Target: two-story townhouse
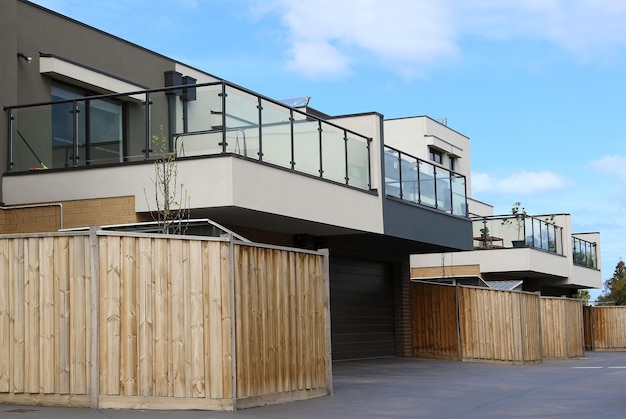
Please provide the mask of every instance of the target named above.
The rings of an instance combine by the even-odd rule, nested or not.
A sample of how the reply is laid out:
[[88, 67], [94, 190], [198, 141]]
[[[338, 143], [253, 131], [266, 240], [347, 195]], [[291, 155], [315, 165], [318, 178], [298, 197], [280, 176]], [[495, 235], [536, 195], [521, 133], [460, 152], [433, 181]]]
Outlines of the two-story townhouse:
[[[500, 289], [512, 289], [539, 292], [543, 295], [571, 297], [581, 289], [602, 288], [600, 249], [600, 234], [596, 232], [577, 233], [572, 231], [571, 216], [567, 214], [529, 215], [521, 207], [515, 210], [516, 214], [495, 215], [491, 205], [472, 199], [469, 151], [469, 140], [461, 134], [445, 132], [442, 122], [423, 117], [385, 121], [385, 143], [410, 152], [434, 164], [435, 170], [444, 171], [452, 170], [465, 179], [469, 217], [472, 221], [473, 249], [469, 251], [416, 254], [411, 256], [411, 275], [413, 279], [484, 286]], [[419, 182], [420, 164], [412, 160], [402, 163], [414, 168], [410, 182]], [[408, 194], [415, 200], [410, 189], [412, 183], [405, 183], [400, 194]]]
[[[343, 359], [411, 354], [411, 332], [409, 288], [409, 254], [472, 250], [472, 223], [467, 214], [467, 179], [455, 169], [469, 163], [469, 154], [448, 146], [449, 136], [458, 137], [456, 132], [426, 117], [423, 122], [435, 128], [429, 144], [444, 160], [432, 161], [386, 141], [390, 122], [377, 112], [331, 117], [315, 110], [290, 106], [86, 25], [24, 0], [7, 0], [0, 3], [0, 100], [6, 115], [0, 119], [0, 168], [2, 175], [0, 233], [21, 233], [149, 221], [155, 206], [153, 195], [154, 159], [158, 154], [153, 140], [164, 141], [168, 150], [176, 153], [178, 175], [189, 196], [191, 218], [209, 218], [249, 240], [280, 245], [330, 249], [330, 286], [333, 359]], [[419, 164], [419, 183], [411, 179], [415, 173], [406, 161]]]

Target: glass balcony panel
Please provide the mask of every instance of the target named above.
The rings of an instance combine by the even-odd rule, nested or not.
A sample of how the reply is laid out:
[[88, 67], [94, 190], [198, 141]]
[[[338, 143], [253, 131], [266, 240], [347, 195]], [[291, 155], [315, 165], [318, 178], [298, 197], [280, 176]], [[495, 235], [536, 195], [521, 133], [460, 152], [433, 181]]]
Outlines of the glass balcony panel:
[[385, 148], [384, 154], [385, 168], [385, 187], [386, 195], [398, 198], [402, 198], [402, 192], [400, 180], [400, 153], [395, 150]]
[[[87, 118], [86, 105], [85, 101], [77, 101], [55, 104], [52, 105], [52, 157], [54, 167], [65, 167], [84, 166], [86, 163], [86, 153], [85, 149], [86, 139], [86, 122]], [[74, 162], [74, 125], [76, 125], [76, 138], [78, 145], [78, 152], [75, 164]]]
[[227, 87], [226, 106], [226, 127], [227, 151], [257, 159], [259, 155], [259, 107], [258, 97], [231, 87]]
[[444, 211], [448, 212], [452, 211], [451, 174], [448, 170], [437, 167], [435, 167], [436, 179], [436, 184], [437, 208]]
[[223, 126], [222, 111], [222, 84], [217, 85], [195, 87], [196, 98], [186, 102], [186, 117], [181, 101], [176, 101], [176, 127], [174, 137], [174, 146], [178, 156], [184, 157], [193, 156], [217, 154], [222, 152], [222, 142], [223, 138], [222, 131]]
[[573, 262], [575, 265], [593, 268], [597, 268], [597, 245], [594, 243], [588, 242], [579, 238], [573, 237], [572, 242]]
[[52, 105], [45, 105], [43, 106], [13, 109], [12, 112], [13, 118], [12, 133], [12, 162], [11, 171], [24, 171], [41, 169], [45, 167], [52, 168], [64, 167], [62, 158], [59, 161], [60, 166], [55, 166], [56, 161], [53, 159], [52, 130]]
[[532, 219], [532, 247], [539, 248], [541, 248], [541, 224], [539, 219], [533, 218]]
[[597, 266], [597, 248], [596, 244], [591, 244], [591, 247], [589, 251], [589, 257], [587, 262], [587, 266], [591, 268], [596, 268]]
[[402, 199], [416, 203], [419, 203], [418, 167], [418, 159], [410, 157], [406, 155], [401, 155], [401, 162], [400, 166], [402, 183]]
[[150, 156], [155, 158], [165, 152], [169, 152], [170, 148], [170, 138], [172, 142], [171, 147], [173, 149], [179, 144], [175, 144], [174, 131], [170, 132], [169, 125], [168, 103], [175, 103], [176, 96], [171, 95], [167, 95], [163, 92], [155, 92], [149, 94], [150, 118], [150, 137], [151, 141]]
[[540, 235], [541, 239], [539, 248], [543, 250], [547, 250], [550, 248], [549, 247], [548, 226], [540, 221]]
[[451, 179], [452, 185], [452, 213], [458, 215], [463, 216], [467, 216], [466, 188], [465, 181], [465, 177], [458, 175], [453, 175]]
[[371, 184], [370, 177], [370, 164], [368, 143], [368, 139], [347, 132], [348, 164], [348, 169], [349, 185], [364, 189], [369, 189]]
[[87, 101], [89, 113], [89, 135], [85, 145], [85, 160], [87, 164], [101, 164], [118, 163], [123, 161], [123, 111], [121, 103], [108, 100], [99, 100], [95, 100]]
[[293, 127], [294, 137], [294, 169], [300, 172], [307, 173], [316, 176], [320, 176], [320, 138], [319, 121], [307, 119], [305, 115], [294, 111], [294, 123]]
[[437, 201], [436, 197], [435, 174], [435, 166], [426, 162], [420, 161], [419, 168], [419, 185], [420, 203], [429, 206], [436, 207]]
[[124, 102], [125, 110], [127, 117], [126, 126], [126, 145], [127, 153], [124, 157], [124, 161], [140, 161], [145, 159], [146, 139], [146, 110], [145, 106], [147, 95], [142, 94], [131, 97], [123, 96], [119, 99]]
[[344, 135], [344, 131], [334, 127], [328, 124], [322, 123], [322, 162], [323, 178], [335, 181], [344, 184], [346, 183], [346, 144]]
[[563, 254], [563, 251], [562, 228], [561, 227], [555, 226], [555, 246], [554, 251], [559, 254]]
[[262, 144], [263, 161], [279, 165], [284, 167], [291, 168], [291, 117], [289, 109], [262, 99]]

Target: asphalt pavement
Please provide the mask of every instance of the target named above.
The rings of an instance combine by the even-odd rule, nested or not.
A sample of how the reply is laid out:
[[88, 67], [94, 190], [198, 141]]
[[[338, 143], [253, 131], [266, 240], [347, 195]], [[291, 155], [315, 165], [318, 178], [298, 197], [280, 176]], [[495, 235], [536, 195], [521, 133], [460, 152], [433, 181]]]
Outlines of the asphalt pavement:
[[463, 363], [421, 359], [397, 358], [340, 362], [333, 364], [334, 395], [321, 398], [278, 405], [246, 409], [233, 412], [195, 411], [103, 410], [30, 406], [0, 405], [0, 419], [44, 419], [105, 418], [143, 419], [174, 418], [178, 419], [269, 418], [456, 418], [601, 418], [626, 417], [626, 352], [588, 352], [582, 359], [546, 361], [536, 365], [513, 365], [471, 362]]

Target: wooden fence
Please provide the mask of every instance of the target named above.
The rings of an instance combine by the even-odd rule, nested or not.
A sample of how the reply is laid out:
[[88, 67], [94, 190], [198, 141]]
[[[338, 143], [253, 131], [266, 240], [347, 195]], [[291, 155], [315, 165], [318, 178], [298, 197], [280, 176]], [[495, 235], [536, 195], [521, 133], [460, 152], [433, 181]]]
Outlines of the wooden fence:
[[328, 278], [328, 260], [326, 252], [307, 252], [223, 240], [104, 232], [93, 230], [88, 233], [6, 237], [0, 238], [0, 367], [0, 402], [9, 403], [78, 406], [101, 408], [216, 409], [223, 410], [314, 397], [332, 393], [330, 356]]
[[575, 299], [555, 298], [541, 297], [541, 304], [542, 355], [544, 359], [558, 359], [584, 356], [584, 338], [582, 301]]
[[608, 351], [626, 351], [626, 306], [585, 306], [584, 311], [585, 339], [585, 348], [589, 350]]
[[565, 358], [583, 356], [582, 312], [580, 300], [541, 298], [536, 294], [522, 292], [419, 282], [413, 282], [411, 286], [413, 339], [413, 356], [463, 360], [483, 360], [516, 363], [535, 363], [547, 358]]

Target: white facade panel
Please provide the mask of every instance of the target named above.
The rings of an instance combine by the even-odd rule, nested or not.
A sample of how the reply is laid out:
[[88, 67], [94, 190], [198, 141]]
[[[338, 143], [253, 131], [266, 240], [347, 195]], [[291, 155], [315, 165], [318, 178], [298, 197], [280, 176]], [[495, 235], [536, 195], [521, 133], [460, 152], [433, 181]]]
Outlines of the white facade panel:
[[[249, 161], [230, 157], [178, 161], [178, 183], [183, 185], [189, 195], [192, 208], [237, 207], [362, 231], [384, 233], [382, 207], [379, 196]], [[145, 212], [157, 209], [154, 199], [155, 189], [153, 182], [155, 175], [153, 164], [143, 164], [75, 171], [67, 171], [3, 177], [3, 186], [6, 205], [125, 196], [135, 196], [136, 212]]]

